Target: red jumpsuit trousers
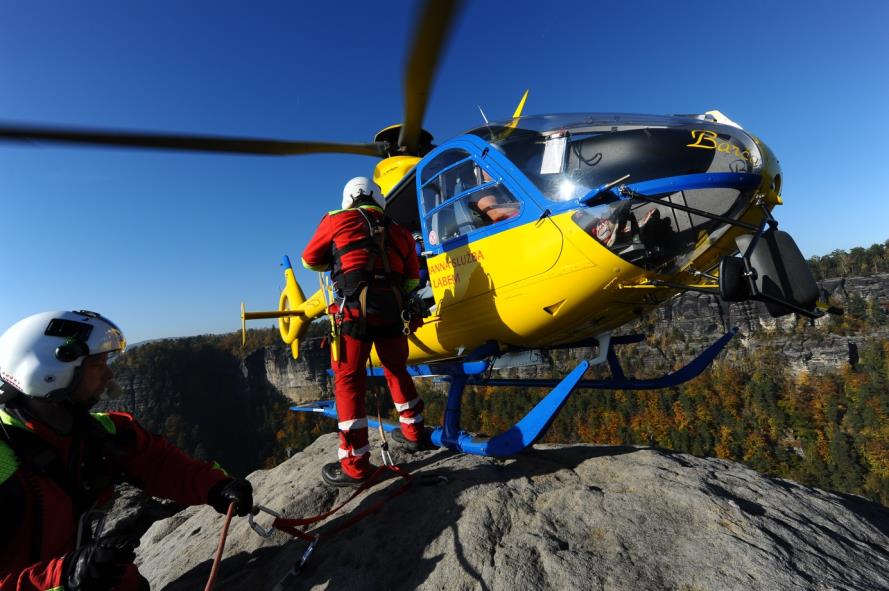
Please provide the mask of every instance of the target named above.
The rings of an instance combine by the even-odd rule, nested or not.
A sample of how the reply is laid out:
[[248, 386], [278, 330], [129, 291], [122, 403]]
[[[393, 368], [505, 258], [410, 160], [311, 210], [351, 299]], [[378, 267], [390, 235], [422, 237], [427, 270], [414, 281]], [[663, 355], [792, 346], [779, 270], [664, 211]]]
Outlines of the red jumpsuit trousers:
[[343, 334], [340, 343], [339, 361], [332, 360], [332, 367], [335, 373], [334, 384], [340, 442], [338, 456], [344, 473], [354, 478], [362, 478], [368, 476], [374, 468], [370, 461], [366, 404], [367, 364], [372, 345], [376, 346], [377, 353], [382, 363], [385, 376], [392, 399], [399, 414], [402, 431], [407, 439], [415, 441], [421, 437], [424, 428], [422, 412], [423, 404], [418, 395], [412, 379], [406, 369], [408, 350], [407, 336], [400, 335], [385, 337], [375, 337], [371, 343]]

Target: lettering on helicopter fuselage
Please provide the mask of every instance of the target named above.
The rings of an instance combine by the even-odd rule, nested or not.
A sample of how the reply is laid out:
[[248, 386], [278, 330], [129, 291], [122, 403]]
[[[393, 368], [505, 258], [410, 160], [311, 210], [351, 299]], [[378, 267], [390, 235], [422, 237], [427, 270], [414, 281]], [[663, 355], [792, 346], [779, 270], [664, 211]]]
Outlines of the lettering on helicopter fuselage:
[[685, 147], [714, 150], [723, 153], [728, 153], [745, 160], [754, 166], [759, 166], [759, 160], [756, 156], [751, 154], [749, 150], [745, 149], [728, 141], [720, 141], [717, 132], [710, 130], [692, 130], [691, 135], [694, 141]]
[[430, 273], [441, 273], [451, 271], [464, 265], [484, 260], [484, 255], [482, 251], [475, 252], [469, 251], [466, 253], [452, 257], [448, 255], [441, 261], [429, 265], [429, 269]]
[[442, 288], [455, 285], [460, 283], [460, 278], [459, 273], [455, 273], [452, 275], [447, 275], [439, 277], [434, 278], [432, 282], [433, 288]]
[[432, 284], [433, 288], [443, 288], [456, 285], [460, 283], [460, 273], [456, 270], [460, 267], [480, 261], [485, 259], [482, 251], [468, 251], [462, 254], [454, 256], [446, 255], [444, 259], [429, 265], [429, 270], [432, 277]]

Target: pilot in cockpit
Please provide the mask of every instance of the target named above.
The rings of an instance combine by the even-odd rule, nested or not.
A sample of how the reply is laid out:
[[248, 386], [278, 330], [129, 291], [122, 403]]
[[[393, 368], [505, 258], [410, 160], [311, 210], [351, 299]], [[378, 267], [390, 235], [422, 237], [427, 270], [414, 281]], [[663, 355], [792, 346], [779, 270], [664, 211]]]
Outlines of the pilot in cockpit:
[[[513, 200], [511, 196], [506, 196], [497, 186], [490, 191], [479, 191], [471, 196], [469, 202], [470, 207], [480, 216], [485, 225], [509, 219], [519, 214], [520, 210], [520, 204]], [[476, 165], [476, 170], [479, 177], [479, 184], [487, 183], [493, 181], [492, 176]]]
[[591, 225], [590, 233], [606, 246], [610, 248], [631, 241], [639, 235], [640, 229], [653, 219], [659, 219], [660, 213], [654, 206], [648, 209], [641, 220], [637, 219], [635, 213], [631, 208], [629, 202], [624, 202], [611, 209], [609, 215], [599, 218], [595, 224]]

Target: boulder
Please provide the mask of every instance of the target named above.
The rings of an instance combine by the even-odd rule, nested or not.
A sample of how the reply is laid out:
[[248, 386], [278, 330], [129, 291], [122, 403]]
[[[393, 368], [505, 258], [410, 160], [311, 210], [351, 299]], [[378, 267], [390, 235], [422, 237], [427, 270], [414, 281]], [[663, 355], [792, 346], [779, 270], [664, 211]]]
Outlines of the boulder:
[[[889, 589], [889, 510], [862, 498], [823, 491], [758, 473], [737, 463], [643, 447], [582, 445], [539, 445], [513, 459], [498, 461], [446, 451], [425, 452], [410, 456], [396, 450], [394, 458], [417, 477], [409, 491], [386, 502], [379, 511], [318, 544], [302, 569], [279, 589], [607, 589], [660, 590]], [[192, 507], [153, 525], [143, 537], [136, 563], [155, 589], [178, 590], [204, 588], [224, 520], [209, 507]], [[337, 436], [329, 433], [276, 468], [251, 473], [256, 502], [296, 518], [324, 513], [348, 498], [352, 491], [327, 488], [320, 480], [320, 467], [336, 458]], [[278, 531], [266, 540], [250, 529], [246, 518], [234, 518], [216, 586], [225, 591], [274, 589], [304, 553], [308, 544]], [[383, 480], [316, 529], [322, 533], [385, 498], [404, 483], [397, 478]], [[267, 526], [270, 516], [262, 514], [256, 520]]]

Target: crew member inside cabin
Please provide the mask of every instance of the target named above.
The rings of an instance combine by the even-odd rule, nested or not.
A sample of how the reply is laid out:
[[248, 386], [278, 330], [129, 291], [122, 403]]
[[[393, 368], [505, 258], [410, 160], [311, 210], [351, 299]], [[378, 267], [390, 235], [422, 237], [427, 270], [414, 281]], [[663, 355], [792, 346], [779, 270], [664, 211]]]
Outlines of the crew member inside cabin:
[[87, 311], [63, 311], [35, 314], [16, 323], [0, 336], [0, 527], [0, 590], [53, 590], [84, 591], [103, 590], [144, 590], [150, 587], [133, 564], [139, 534], [103, 536], [100, 525], [94, 533], [89, 524], [112, 498], [114, 484], [125, 481], [143, 489], [149, 495], [170, 499], [186, 505], [210, 504], [223, 515], [232, 502], [238, 516], [252, 511], [252, 488], [248, 480], [232, 478], [217, 465], [192, 459], [162, 438], [143, 429], [129, 413], [90, 413], [90, 409], [102, 395], [119, 391], [108, 363], [111, 357], [125, 350], [125, 337], [115, 324], [99, 314]]
[[642, 220], [637, 220], [635, 213], [631, 208], [629, 202], [621, 202], [608, 210], [609, 214], [598, 219], [590, 228], [591, 234], [609, 248], [620, 246], [638, 237], [642, 228], [651, 221], [660, 219], [660, 212], [654, 207], [648, 208]]
[[341, 209], [326, 213], [302, 254], [303, 267], [316, 271], [330, 271], [335, 288], [336, 300], [329, 309], [340, 341], [337, 358], [332, 358], [339, 437], [338, 462], [326, 464], [322, 470], [322, 479], [331, 486], [354, 486], [366, 480], [376, 469], [370, 462], [366, 405], [367, 364], [371, 349], [375, 345], [393, 401], [400, 417], [400, 429], [393, 432], [391, 436], [410, 452], [429, 445], [422, 414], [423, 404], [407, 371], [408, 344], [402, 315], [408, 295], [418, 284], [419, 272], [415, 241], [410, 231], [385, 216], [379, 189], [369, 178], [355, 177], [345, 185]]
[[[508, 198], [499, 191], [499, 187], [495, 187], [495, 191], [489, 192], [481, 191], [471, 196], [469, 204], [482, 218], [486, 225], [509, 219], [519, 214], [521, 205], [510, 196]], [[476, 171], [481, 177], [479, 184], [491, 182], [492, 178], [485, 170], [477, 166]]]

